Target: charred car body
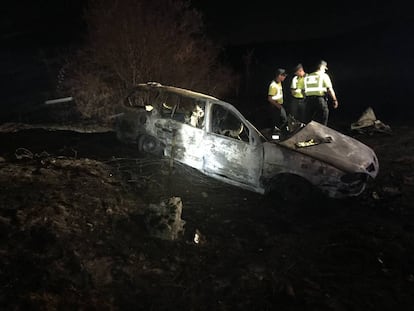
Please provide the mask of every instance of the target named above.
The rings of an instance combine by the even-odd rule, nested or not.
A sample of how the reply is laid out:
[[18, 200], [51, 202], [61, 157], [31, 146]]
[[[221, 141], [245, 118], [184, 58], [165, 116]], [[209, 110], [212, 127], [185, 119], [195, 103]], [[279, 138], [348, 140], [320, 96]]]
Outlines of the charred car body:
[[136, 143], [142, 151], [171, 158], [194, 168], [207, 175], [233, 185], [264, 194], [275, 190], [283, 194], [291, 193], [295, 196], [315, 188], [329, 197], [336, 198], [359, 195], [363, 192], [369, 179], [376, 177], [379, 167], [377, 158], [373, 150], [359, 141], [313, 121], [307, 124], [301, 124], [285, 138], [274, 140], [267, 138], [232, 105], [213, 97], [192, 91], [169, 86], [164, 86], [157, 83], [138, 84], [125, 100], [125, 110], [117, 122], [117, 135], [121, 140]]

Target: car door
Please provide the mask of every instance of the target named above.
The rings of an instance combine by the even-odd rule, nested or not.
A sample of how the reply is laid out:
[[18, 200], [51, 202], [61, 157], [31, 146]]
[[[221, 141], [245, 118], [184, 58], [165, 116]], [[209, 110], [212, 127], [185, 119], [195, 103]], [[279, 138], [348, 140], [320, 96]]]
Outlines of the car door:
[[254, 188], [258, 187], [262, 170], [263, 156], [263, 147], [250, 125], [234, 107], [216, 103], [211, 105], [207, 117], [209, 121], [203, 146], [206, 151], [204, 155], [204, 162], [203, 169], [206, 174], [221, 178], [229, 182], [253, 186]]
[[164, 145], [164, 154], [167, 156], [197, 169], [202, 169], [203, 161], [203, 151], [199, 146], [203, 143], [204, 133], [204, 107], [205, 103], [201, 100], [197, 100], [192, 98], [188, 98], [174, 94], [165, 97], [165, 103], [161, 106], [160, 116], [154, 124], [156, 136]]

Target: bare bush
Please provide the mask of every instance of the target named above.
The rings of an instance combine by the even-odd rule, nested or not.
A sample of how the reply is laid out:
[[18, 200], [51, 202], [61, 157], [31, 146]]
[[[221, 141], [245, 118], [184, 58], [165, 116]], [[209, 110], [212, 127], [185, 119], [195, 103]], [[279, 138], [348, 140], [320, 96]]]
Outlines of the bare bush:
[[180, 0], [155, 0], [151, 1], [139, 0], [90, 0], [85, 16], [88, 27], [87, 44], [72, 63], [70, 77], [67, 84], [76, 98], [79, 108], [84, 115], [102, 120], [103, 115], [112, 113], [123, 94], [132, 86], [138, 83], [152, 81], [191, 89], [221, 97], [232, 87], [236, 85], [236, 76], [218, 61], [221, 50], [203, 35], [202, 17], [196, 10], [191, 8], [188, 1]]

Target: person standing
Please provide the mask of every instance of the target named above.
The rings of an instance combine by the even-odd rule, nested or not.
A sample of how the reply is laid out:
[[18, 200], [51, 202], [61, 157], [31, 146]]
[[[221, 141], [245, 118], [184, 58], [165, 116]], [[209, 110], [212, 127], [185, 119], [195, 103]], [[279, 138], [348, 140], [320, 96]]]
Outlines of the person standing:
[[270, 106], [270, 117], [272, 121], [272, 125], [279, 128], [284, 125], [287, 121], [287, 117], [286, 112], [283, 106], [283, 102], [284, 100], [282, 83], [285, 79], [287, 75], [285, 69], [280, 68], [276, 70], [275, 78], [271, 82], [268, 89], [268, 101], [271, 105]]
[[326, 61], [322, 60], [318, 63], [316, 71], [310, 74], [306, 75], [304, 81], [306, 101], [305, 103], [307, 108], [309, 108], [309, 116], [311, 120], [315, 120], [327, 126], [329, 115], [328, 99], [327, 95], [329, 95], [333, 102], [333, 108], [336, 109], [339, 104], [329, 76], [326, 72], [328, 69]]
[[291, 81], [290, 87], [291, 93], [291, 99], [289, 107], [289, 111], [292, 116], [297, 120], [306, 123], [305, 108], [305, 91], [304, 78], [306, 74], [304, 70], [303, 65], [299, 63], [294, 69], [294, 76]]

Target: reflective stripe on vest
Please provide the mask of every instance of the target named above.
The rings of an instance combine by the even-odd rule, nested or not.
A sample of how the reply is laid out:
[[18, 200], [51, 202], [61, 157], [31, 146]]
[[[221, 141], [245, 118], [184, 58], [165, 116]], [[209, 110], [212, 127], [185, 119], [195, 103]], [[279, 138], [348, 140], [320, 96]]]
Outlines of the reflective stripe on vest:
[[315, 73], [313, 73], [305, 77], [305, 92], [306, 96], [322, 96], [326, 93], [327, 89], [327, 88], [323, 86], [323, 77], [319, 74]]
[[[273, 82], [271, 86], [275, 88], [276, 94], [271, 97], [272, 99], [276, 101], [280, 104], [283, 104], [283, 88], [281, 84], [282, 83], [279, 83]], [[270, 94], [270, 89], [269, 92]]]
[[276, 95], [272, 96], [273, 101], [274, 100], [278, 100], [282, 98], [283, 98], [283, 94], [279, 91]]
[[298, 76], [294, 76], [291, 83], [291, 89], [295, 90], [294, 91], [293, 97], [301, 99], [304, 97], [302, 92], [302, 88], [304, 88], [304, 77], [300, 78]]

